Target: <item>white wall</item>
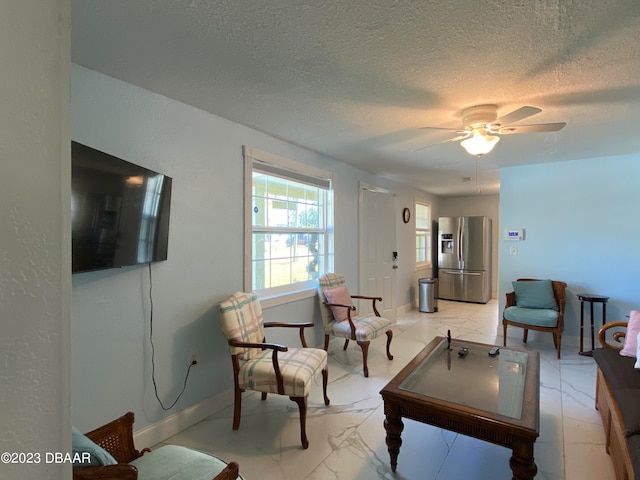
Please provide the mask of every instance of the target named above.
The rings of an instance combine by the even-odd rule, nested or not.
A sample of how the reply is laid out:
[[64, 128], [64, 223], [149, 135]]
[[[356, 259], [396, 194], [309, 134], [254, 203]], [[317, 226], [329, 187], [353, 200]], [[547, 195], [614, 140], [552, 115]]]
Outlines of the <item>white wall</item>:
[[[576, 342], [579, 331], [579, 304], [576, 295], [583, 292], [610, 296], [607, 308], [607, 320], [624, 320], [630, 310], [640, 308], [640, 287], [635, 273], [640, 261], [640, 224], [638, 213], [638, 193], [640, 189], [640, 155], [632, 155], [506, 168], [501, 170], [501, 191], [500, 210], [501, 226], [505, 228], [525, 228], [525, 240], [518, 242], [500, 240], [500, 312], [505, 304], [504, 293], [512, 291], [511, 282], [519, 277], [549, 278], [568, 282], [564, 339]], [[518, 246], [518, 254], [514, 256], [508, 254], [510, 245]], [[511, 328], [507, 334], [521, 336], [521, 329]], [[600, 307], [595, 305], [597, 325], [600, 321]]]
[[491, 297], [495, 299], [498, 295], [498, 251], [499, 239], [498, 235], [500, 222], [499, 210], [500, 202], [500, 195], [475, 195], [477, 196], [453, 197], [447, 197], [442, 199], [440, 203], [440, 216], [484, 216], [492, 220], [492, 254]]
[[71, 478], [70, 465], [45, 464], [45, 452], [70, 452], [70, 294], [71, 290], [69, 214], [70, 196], [70, 107], [69, 102], [70, 4], [68, 0], [43, 2], [4, 2], [0, 8], [0, 57], [2, 61], [0, 80], [0, 160], [2, 167], [0, 178], [0, 403], [0, 452], [35, 452], [41, 454], [41, 462], [28, 465], [0, 463], [0, 479], [32, 478], [47, 479]]
[[[72, 71], [72, 139], [173, 177], [173, 184], [168, 261], [152, 265], [154, 310], [153, 314], [156, 376], [159, 394], [165, 404], [171, 403], [180, 391], [191, 350], [199, 352], [199, 363], [192, 372], [184, 395], [173, 410], [164, 413], [155, 398], [151, 377], [149, 334], [149, 274], [146, 267], [134, 267], [73, 275], [73, 312], [72, 419], [80, 429], [90, 429], [130, 410], [136, 412], [136, 428], [157, 423], [172, 414], [215, 398], [230, 405], [231, 367], [228, 349], [219, 328], [216, 305], [232, 293], [243, 288], [243, 144], [336, 173], [335, 270], [345, 273], [349, 284], [357, 288], [358, 187], [360, 181], [386, 188], [398, 195], [398, 219], [403, 206], [421, 192], [366, 173], [336, 161], [202, 111], [73, 64]], [[308, 338], [311, 344], [322, 345], [322, 329], [316, 297], [265, 310], [266, 321], [316, 321], [317, 328]], [[404, 299], [412, 285], [413, 264], [403, 264], [398, 273], [398, 296]], [[403, 225], [397, 236], [398, 245], [411, 250], [400, 258], [415, 254], [414, 233]], [[297, 343], [296, 334], [269, 334], [272, 340]]]
[[[420, 278], [431, 278], [434, 274], [434, 266], [416, 270], [415, 207], [415, 200], [430, 202], [432, 220], [438, 217], [442, 198], [422, 192], [416, 195], [399, 194], [396, 200], [397, 215], [396, 226], [398, 234], [398, 284], [408, 286], [398, 292], [398, 315], [402, 314], [414, 308], [418, 308], [418, 282]], [[410, 222], [405, 224], [402, 219], [402, 211], [405, 207], [411, 210]], [[432, 235], [437, 235], [437, 232], [431, 231]]]

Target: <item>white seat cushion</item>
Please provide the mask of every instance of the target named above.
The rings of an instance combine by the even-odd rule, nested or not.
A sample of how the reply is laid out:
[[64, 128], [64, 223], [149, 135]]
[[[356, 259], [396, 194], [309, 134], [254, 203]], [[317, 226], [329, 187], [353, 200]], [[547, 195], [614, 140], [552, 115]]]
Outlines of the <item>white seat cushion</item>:
[[[383, 317], [379, 317], [374, 315], [363, 315], [351, 319], [356, 329], [356, 341], [367, 341], [372, 340], [391, 327], [391, 321]], [[351, 334], [350, 326], [348, 321], [341, 322], [331, 321], [331, 334], [335, 336], [346, 338], [350, 338]]]
[[[327, 354], [324, 350], [312, 348], [289, 348], [287, 352], [278, 352], [278, 360], [284, 383], [284, 395], [298, 397], [308, 396], [312, 386], [312, 381], [318, 373], [327, 367]], [[273, 351], [269, 349], [262, 352], [257, 356], [248, 361], [241, 364], [238, 379], [240, 389], [247, 389], [270, 393], [278, 393], [272, 358]]]
[[[149, 452], [131, 462], [138, 470], [138, 480], [211, 480], [227, 466], [227, 462], [208, 454], [177, 445], [166, 445]], [[237, 479], [243, 479], [240, 475]]]

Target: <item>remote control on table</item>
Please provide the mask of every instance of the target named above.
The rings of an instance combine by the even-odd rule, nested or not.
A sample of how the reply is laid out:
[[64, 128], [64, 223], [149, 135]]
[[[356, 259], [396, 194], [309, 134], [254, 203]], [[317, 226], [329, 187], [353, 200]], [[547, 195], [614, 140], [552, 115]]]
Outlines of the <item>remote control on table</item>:
[[500, 347], [496, 347], [498, 346], [491, 348], [488, 353], [489, 356], [494, 356], [498, 354], [499, 354]]

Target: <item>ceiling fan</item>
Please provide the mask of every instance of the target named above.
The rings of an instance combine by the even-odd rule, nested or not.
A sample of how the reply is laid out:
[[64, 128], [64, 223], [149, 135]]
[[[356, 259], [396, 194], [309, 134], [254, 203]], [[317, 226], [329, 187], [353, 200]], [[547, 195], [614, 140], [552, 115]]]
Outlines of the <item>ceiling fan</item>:
[[436, 145], [450, 142], [461, 141], [461, 145], [469, 154], [479, 156], [489, 153], [500, 139], [497, 135], [539, 132], [554, 132], [562, 129], [567, 123], [555, 123], [520, 125], [512, 125], [517, 122], [541, 112], [539, 108], [528, 106], [524, 106], [497, 119], [497, 105], [479, 105], [466, 108], [462, 113], [463, 130], [437, 127], [419, 127], [423, 129], [431, 129], [451, 131], [460, 134], [449, 139], [412, 150], [419, 151]]

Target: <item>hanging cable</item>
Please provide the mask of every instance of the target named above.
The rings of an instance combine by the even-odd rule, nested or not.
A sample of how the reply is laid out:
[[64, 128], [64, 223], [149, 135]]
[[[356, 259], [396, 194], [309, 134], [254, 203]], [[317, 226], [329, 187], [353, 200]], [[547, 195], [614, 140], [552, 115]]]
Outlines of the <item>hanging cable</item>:
[[150, 341], [152, 353], [151, 357], [152, 369], [152, 379], [155, 395], [162, 409], [166, 411], [174, 407], [185, 391], [190, 371], [195, 362], [190, 362], [188, 367], [186, 373], [182, 390], [172, 404], [167, 407], [166, 408], [159, 396], [155, 375], [155, 347], [153, 341], [153, 302], [152, 287], [151, 262], [148, 263], [149, 279], [149, 289], [150, 311]]

